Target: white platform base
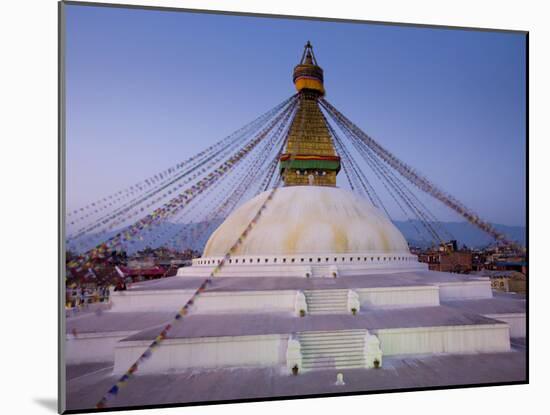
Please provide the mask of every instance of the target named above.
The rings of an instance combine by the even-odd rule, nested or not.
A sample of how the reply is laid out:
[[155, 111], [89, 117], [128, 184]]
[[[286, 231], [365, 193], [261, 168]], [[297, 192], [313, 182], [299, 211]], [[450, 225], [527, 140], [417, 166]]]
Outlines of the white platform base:
[[175, 312], [187, 302], [190, 297], [195, 293], [194, 289], [186, 290], [169, 290], [131, 291], [133, 290], [112, 292], [110, 296], [112, 306], [110, 312], [141, 312], [146, 311], [150, 312], [171, 311]]
[[[394, 287], [356, 288], [352, 290], [358, 294], [362, 308], [379, 309], [398, 307], [411, 307], [436, 306], [440, 304], [440, 300], [473, 299], [491, 298], [492, 294], [489, 281], [463, 281], [455, 283], [443, 283], [431, 285]], [[295, 312], [295, 300], [299, 290], [264, 290], [262, 291], [232, 291], [206, 292], [199, 297], [192, 309], [192, 313], [261, 312]], [[169, 311], [177, 311], [190, 297], [195, 290], [167, 290], [131, 291], [114, 292], [111, 297], [112, 306], [111, 311], [116, 312]]]
[[492, 298], [492, 291], [489, 278], [479, 278], [478, 280], [470, 281], [463, 281], [439, 283], [435, 283], [439, 288], [439, 297], [441, 301], [463, 300], [476, 299]]
[[[243, 367], [250, 366], [259, 367], [284, 365], [286, 358], [286, 352], [289, 335], [274, 335], [237, 336], [231, 337], [209, 337], [185, 339], [167, 339], [156, 349], [151, 358], [140, 367], [140, 373], [166, 373], [191, 368], [234, 367]], [[136, 361], [150, 343], [150, 341], [129, 341], [119, 343], [115, 350], [115, 357], [114, 374], [122, 374]]]
[[[296, 311], [302, 308], [308, 315], [307, 304], [297, 305], [305, 302], [304, 292], [313, 293], [332, 291], [344, 291], [348, 300], [351, 292], [359, 305], [355, 307], [360, 312], [406, 308], [412, 310], [422, 307], [438, 306], [449, 300], [491, 299], [492, 295], [489, 279], [459, 278], [455, 281], [447, 275], [424, 273], [412, 273], [386, 280], [384, 275], [372, 275], [354, 288], [347, 288], [355, 280], [349, 279], [346, 284], [340, 284], [345, 278], [338, 277], [335, 281], [304, 281], [300, 279], [278, 282], [262, 279], [228, 280], [215, 283], [212, 290], [201, 294], [190, 309], [191, 315], [212, 314], [288, 314], [300, 318]], [[137, 331], [119, 331], [127, 329], [126, 323], [121, 323], [116, 316], [132, 316], [160, 314], [157, 320], [141, 330], [164, 323], [186, 302], [195, 290], [191, 288], [196, 280], [184, 281], [184, 277], [172, 277], [172, 279], [139, 286], [127, 291], [113, 292], [111, 296], [112, 306], [108, 316], [118, 322], [112, 332], [90, 332], [77, 327], [98, 317], [91, 315], [73, 320], [80, 334], [75, 338], [68, 333], [66, 345], [68, 363], [115, 361], [115, 371], [126, 371], [152, 340], [126, 341], [122, 340]], [[504, 310], [498, 314], [499, 307], [493, 307], [491, 313], [478, 311], [472, 313], [503, 322], [492, 324], [474, 322], [470, 325], [458, 326], [428, 327], [438, 324], [446, 324], [444, 319], [437, 323], [428, 323], [427, 327], [409, 328], [379, 328], [370, 332], [378, 336], [383, 355], [446, 353], [478, 353], [506, 351], [510, 349], [509, 337], [524, 337], [526, 332], [525, 313]], [[210, 333], [213, 337], [167, 339], [154, 353], [148, 370], [152, 373], [196, 367], [286, 365], [286, 349], [291, 330], [283, 334], [238, 335], [239, 331], [230, 330], [223, 336], [218, 332]], [[346, 330], [345, 324], [341, 327], [332, 326], [332, 330]], [[349, 307], [344, 307], [345, 314], [349, 314]], [[466, 304], [462, 311], [470, 312]], [[97, 323], [87, 327], [97, 327]], [[315, 329], [323, 330], [322, 325]]]
[[439, 288], [436, 286], [409, 286], [405, 287], [386, 287], [364, 288], [357, 288], [353, 290], [358, 294], [361, 308], [373, 309], [377, 309], [401, 307], [412, 307], [435, 306], [440, 305], [439, 298]]
[[[327, 278], [363, 275], [383, 274], [403, 272], [428, 271], [428, 264], [418, 262], [418, 257], [409, 253], [391, 254], [382, 253], [378, 254], [369, 253], [363, 254], [314, 254], [274, 256], [270, 255], [262, 256], [236, 256], [224, 261], [224, 265], [217, 275], [223, 277], [272, 277]], [[206, 277], [211, 273], [217, 264], [221, 262], [222, 257], [194, 258], [192, 266], [179, 268], [176, 276]]]
[[486, 317], [505, 322], [510, 326], [510, 337], [515, 338], [519, 338], [526, 337], [526, 328], [527, 324], [526, 319], [526, 313], [511, 313], [509, 314], [488, 314], [484, 316]]
[[494, 325], [478, 325], [458, 326], [436, 327], [387, 329], [373, 330], [380, 340], [382, 350], [385, 356], [408, 354], [425, 354], [448, 353], [456, 354], [494, 352], [505, 352], [510, 350], [509, 324], [496, 324]]
[[126, 337], [136, 333], [135, 331], [129, 331], [127, 332], [122, 332], [88, 333], [79, 335], [75, 337], [72, 335], [66, 335], [65, 352], [65, 362], [68, 364], [76, 364], [102, 362], [113, 362], [115, 359], [115, 348], [119, 341]]
[[[206, 368], [215, 367], [245, 367], [286, 366], [288, 334], [273, 334], [271, 335], [236, 336], [171, 339], [165, 340], [155, 351], [150, 359], [140, 367], [140, 373], [162, 373], [198, 367]], [[424, 354], [445, 353], [454, 354], [500, 352], [510, 351], [509, 330], [508, 323], [477, 325], [370, 330], [379, 338], [381, 350], [384, 356], [408, 354]], [[151, 341], [122, 341], [116, 346], [114, 373], [120, 374], [127, 370], [142, 353]]]

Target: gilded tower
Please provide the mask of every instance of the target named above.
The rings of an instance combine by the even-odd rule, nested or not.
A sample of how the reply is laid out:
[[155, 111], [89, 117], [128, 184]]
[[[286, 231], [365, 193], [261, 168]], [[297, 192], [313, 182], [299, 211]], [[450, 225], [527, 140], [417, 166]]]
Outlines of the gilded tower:
[[325, 93], [322, 68], [318, 65], [314, 55], [312, 46], [308, 40], [299, 64], [294, 68], [293, 79], [296, 88], [299, 94], [298, 108], [290, 128], [285, 152], [280, 159], [280, 166], [285, 186], [303, 185], [336, 186], [336, 176], [340, 168], [340, 159], [337, 155], [324, 117], [319, 106], [318, 101]]

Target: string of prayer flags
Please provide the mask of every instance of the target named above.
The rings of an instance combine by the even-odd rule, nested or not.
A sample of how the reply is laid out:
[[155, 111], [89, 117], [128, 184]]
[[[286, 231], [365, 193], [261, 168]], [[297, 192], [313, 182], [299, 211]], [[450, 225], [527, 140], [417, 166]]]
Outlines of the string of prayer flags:
[[235, 250], [241, 244], [252, 228], [257, 222], [262, 212], [273, 197], [281, 182], [280, 179], [278, 184], [270, 193], [246, 228], [222, 259], [214, 268], [208, 277], [204, 280], [174, 317], [172, 321], [164, 326], [161, 331], [141, 355], [107, 392], [96, 405], [97, 409], [105, 408], [108, 402], [116, 397], [121, 387], [125, 385], [143, 363], [151, 357], [154, 350], [167, 338], [170, 331], [176, 323], [180, 322], [184, 316], [188, 314], [190, 307], [195, 304], [196, 298], [204, 292], [207, 286], [211, 283], [213, 278], [221, 269], [225, 263], [231, 256], [230, 252]]

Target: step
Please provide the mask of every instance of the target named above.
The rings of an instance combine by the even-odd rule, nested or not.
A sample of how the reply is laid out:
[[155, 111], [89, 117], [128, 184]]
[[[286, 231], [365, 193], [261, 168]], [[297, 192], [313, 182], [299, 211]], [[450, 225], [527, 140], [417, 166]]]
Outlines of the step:
[[340, 307], [344, 307], [347, 308], [348, 301], [333, 300], [319, 301], [305, 300], [308, 305], [308, 307], [312, 306], [325, 305], [332, 305]]
[[337, 357], [327, 356], [313, 356], [306, 358], [302, 359], [302, 363], [312, 364], [324, 362], [344, 363], [363, 362], [365, 359], [363, 355], [357, 355], [353, 356], [348, 356], [350, 357], [342, 356]]
[[311, 308], [318, 307], [316, 308], [323, 307], [329, 307], [344, 308], [348, 309], [348, 304], [346, 303], [337, 303], [336, 301], [332, 302], [320, 303], [322, 302], [312, 302], [310, 301], [307, 308]]
[[363, 347], [357, 347], [354, 349], [335, 349], [313, 350], [302, 350], [302, 356], [312, 357], [313, 356], [328, 356], [332, 357], [345, 358], [351, 356], [363, 356]]
[[349, 290], [350, 289], [320, 289], [316, 290], [303, 290], [304, 294], [308, 295], [313, 294], [313, 295], [318, 294], [347, 294]]
[[337, 363], [319, 362], [303, 364], [302, 367], [305, 369], [320, 369], [324, 368], [331, 369], [359, 368], [364, 368], [366, 365], [364, 360], [362, 361], [343, 363]]
[[322, 337], [314, 338], [310, 337], [306, 338], [298, 338], [300, 342], [303, 346], [307, 346], [311, 345], [322, 344], [326, 345], [331, 344], [337, 344], [364, 343], [364, 339], [363, 336], [351, 336], [349, 337]]
[[366, 343], [362, 340], [356, 339], [358, 340], [339, 341], [337, 340], [318, 342], [319, 341], [309, 342], [300, 341], [301, 346], [302, 350], [308, 350], [320, 347], [327, 349], [331, 347], [362, 347]]
[[347, 308], [341, 307], [324, 307], [318, 306], [320, 307], [308, 307], [307, 313], [308, 312], [320, 312], [329, 311], [350, 313], [352, 312], [348, 312]]
[[361, 347], [365, 343], [362, 339], [356, 338], [351, 339], [343, 339], [345, 340], [337, 339], [320, 340], [308, 341], [300, 340], [300, 342], [302, 349], [308, 349], [320, 347], [326, 348], [335, 347]]
[[299, 339], [300, 343], [302, 347], [329, 346], [334, 345], [349, 346], [357, 344], [361, 344], [365, 342], [363, 337], [346, 337], [342, 338], [334, 337], [326, 338], [328, 337], [321, 337], [317, 338]]
[[322, 360], [306, 362], [302, 362], [302, 367], [310, 368], [322, 366], [327, 367], [336, 367], [336, 368], [344, 366], [352, 366], [365, 367], [365, 359], [362, 360], [337, 361], [331, 360]]
[[311, 314], [311, 313], [320, 312], [325, 312], [329, 311], [332, 312], [347, 313], [351, 314], [348, 310], [344, 308], [330, 307], [317, 307], [313, 308], [308, 308], [308, 312]]
[[336, 337], [351, 336], [365, 336], [368, 332], [364, 329], [356, 329], [354, 330], [338, 330], [316, 331], [303, 331], [296, 333], [297, 336], [302, 338], [313, 337], [331, 337], [338, 336]]
[[328, 358], [322, 357], [314, 357], [307, 359], [302, 359], [302, 365], [310, 366], [320, 364], [332, 364], [336, 365], [349, 364], [364, 364], [365, 360], [363, 356], [354, 356], [347, 358], [338, 358], [326, 357]]
[[333, 305], [347, 307], [347, 301], [334, 300], [330, 300], [316, 301], [306, 300], [307, 305]]
[[329, 339], [334, 338], [334, 339], [357, 338], [363, 339], [366, 334], [366, 331], [358, 331], [360, 332], [349, 333], [329, 332], [325, 333], [315, 332], [310, 332], [300, 333], [296, 336], [302, 339], [318, 339], [322, 338]]
[[365, 359], [363, 354], [358, 354], [350, 356], [310, 356], [302, 359], [302, 363], [314, 363], [327, 362], [344, 363], [348, 363], [360, 361], [364, 361]]
[[343, 289], [341, 290], [322, 290], [304, 291], [305, 296], [306, 295], [347, 295], [349, 290]]
[[310, 290], [306, 290], [302, 291], [306, 294], [311, 293], [346, 293], [350, 290], [346, 288], [342, 288], [340, 289], [322, 289]]
[[348, 303], [347, 300], [339, 299], [329, 299], [317, 300], [307, 299], [306, 297], [306, 302], [308, 305], [325, 304], [334, 304], [347, 306]]
[[327, 348], [332, 347], [362, 347], [365, 342], [361, 339], [353, 339], [341, 341], [338, 339], [333, 340], [323, 341], [307, 341], [299, 340], [303, 350], [304, 349], [311, 349], [319, 347]]
[[313, 295], [309, 294], [305, 294], [306, 299], [312, 299], [316, 300], [327, 299], [337, 299], [346, 300], [348, 296], [346, 295], [348, 294], [339, 294], [337, 295], [333, 294]]
[[364, 359], [364, 353], [344, 354], [335, 354], [331, 355], [327, 354], [320, 354], [310, 354], [301, 356], [303, 362], [315, 360], [330, 360], [339, 361], [343, 360]]
[[361, 360], [365, 359], [363, 353], [356, 353], [352, 355], [320, 355], [322, 354], [316, 355], [308, 355], [307, 357], [303, 357], [303, 361], [311, 362], [312, 361], [330, 360], [331, 361], [342, 361]]
[[364, 344], [358, 344], [335, 345], [329, 345], [322, 347], [301, 347], [301, 354], [324, 353], [354, 353], [358, 351], [363, 353], [364, 348]]
[[320, 302], [314, 301], [305, 301], [308, 305], [308, 307], [315, 306], [330, 306], [343, 307], [347, 308], [347, 302], [333, 301], [318, 301]]
[[347, 308], [347, 302], [337, 302], [333, 301], [321, 302], [313, 302], [309, 301], [311, 302], [307, 302], [308, 306], [308, 308], [312, 307], [327, 306], [338, 307], [338, 308], [342, 307]]
[[333, 341], [320, 342], [314, 341], [316, 342], [300, 342], [302, 350], [312, 350], [323, 349], [346, 348], [348, 349], [354, 347], [362, 350], [365, 343], [363, 340], [353, 340], [343, 341], [331, 340]]
[[303, 366], [302, 370], [306, 371], [321, 370], [336, 370], [357, 369], [361, 369], [366, 368], [364, 364], [339, 365], [327, 365], [321, 364], [323, 365], [307, 366]]
[[343, 352], [345, 351], [331, 351], [330, 353], [312, 352], [302, 353], [302, 359], [303, 361], [319, 359], [320, 358], [331, 358], [342, 359], [349, 358], [347, 359], [356, 358], [364, 358], [364, 354], [363, 351]]
[[343, 313], [347, 313], [351, 314], [348, 310], [342, 307], [316, 307], [312, 308], [308, 308], [307, 312], [311, 314], [311, 313], [320, 312], [328, 312]]
[[354, 341], [352, 342], [345, 342], [339, 343], [335, 342], [319, 343], [308, 343], [310, 344], [301, 343], [301, 348], [302, 352], [307, 352], [324, 351], [328, 352], [341, 350], [351, 352], [364, 349], [364, 342]]
[[326, 356], [341, 357], [359, 355], [363, 356], [364, 352], [364, 348], [362, 347], [357, 347], [353, 349], [341, 349], [337, 348], [331, 349], [308, 349], [306, 350], [302, 349], [301, 352], [302, 356], [306, 356], [309, 357], [319, 355]]

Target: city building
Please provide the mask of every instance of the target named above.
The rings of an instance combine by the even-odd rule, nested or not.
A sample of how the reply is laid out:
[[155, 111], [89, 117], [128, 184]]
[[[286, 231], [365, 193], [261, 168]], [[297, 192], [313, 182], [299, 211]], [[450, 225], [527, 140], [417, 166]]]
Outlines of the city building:
[[428, 264], [429, 269], [433, 271], [460, 273], [468, 274], [473, 268], [473, 256], [471, 251], [466, 251], [428, 250], [430, 251], [420, 252], [418, 256], [418, 261]]
[[520, 272], [511, 270], [488, 270], [486, 269], [475, 273], [478, 275], [490, 278], [492, 289], [505, 292], [511, 292], [525, 294], [527, 286], [527, 280], [526, 275]]

